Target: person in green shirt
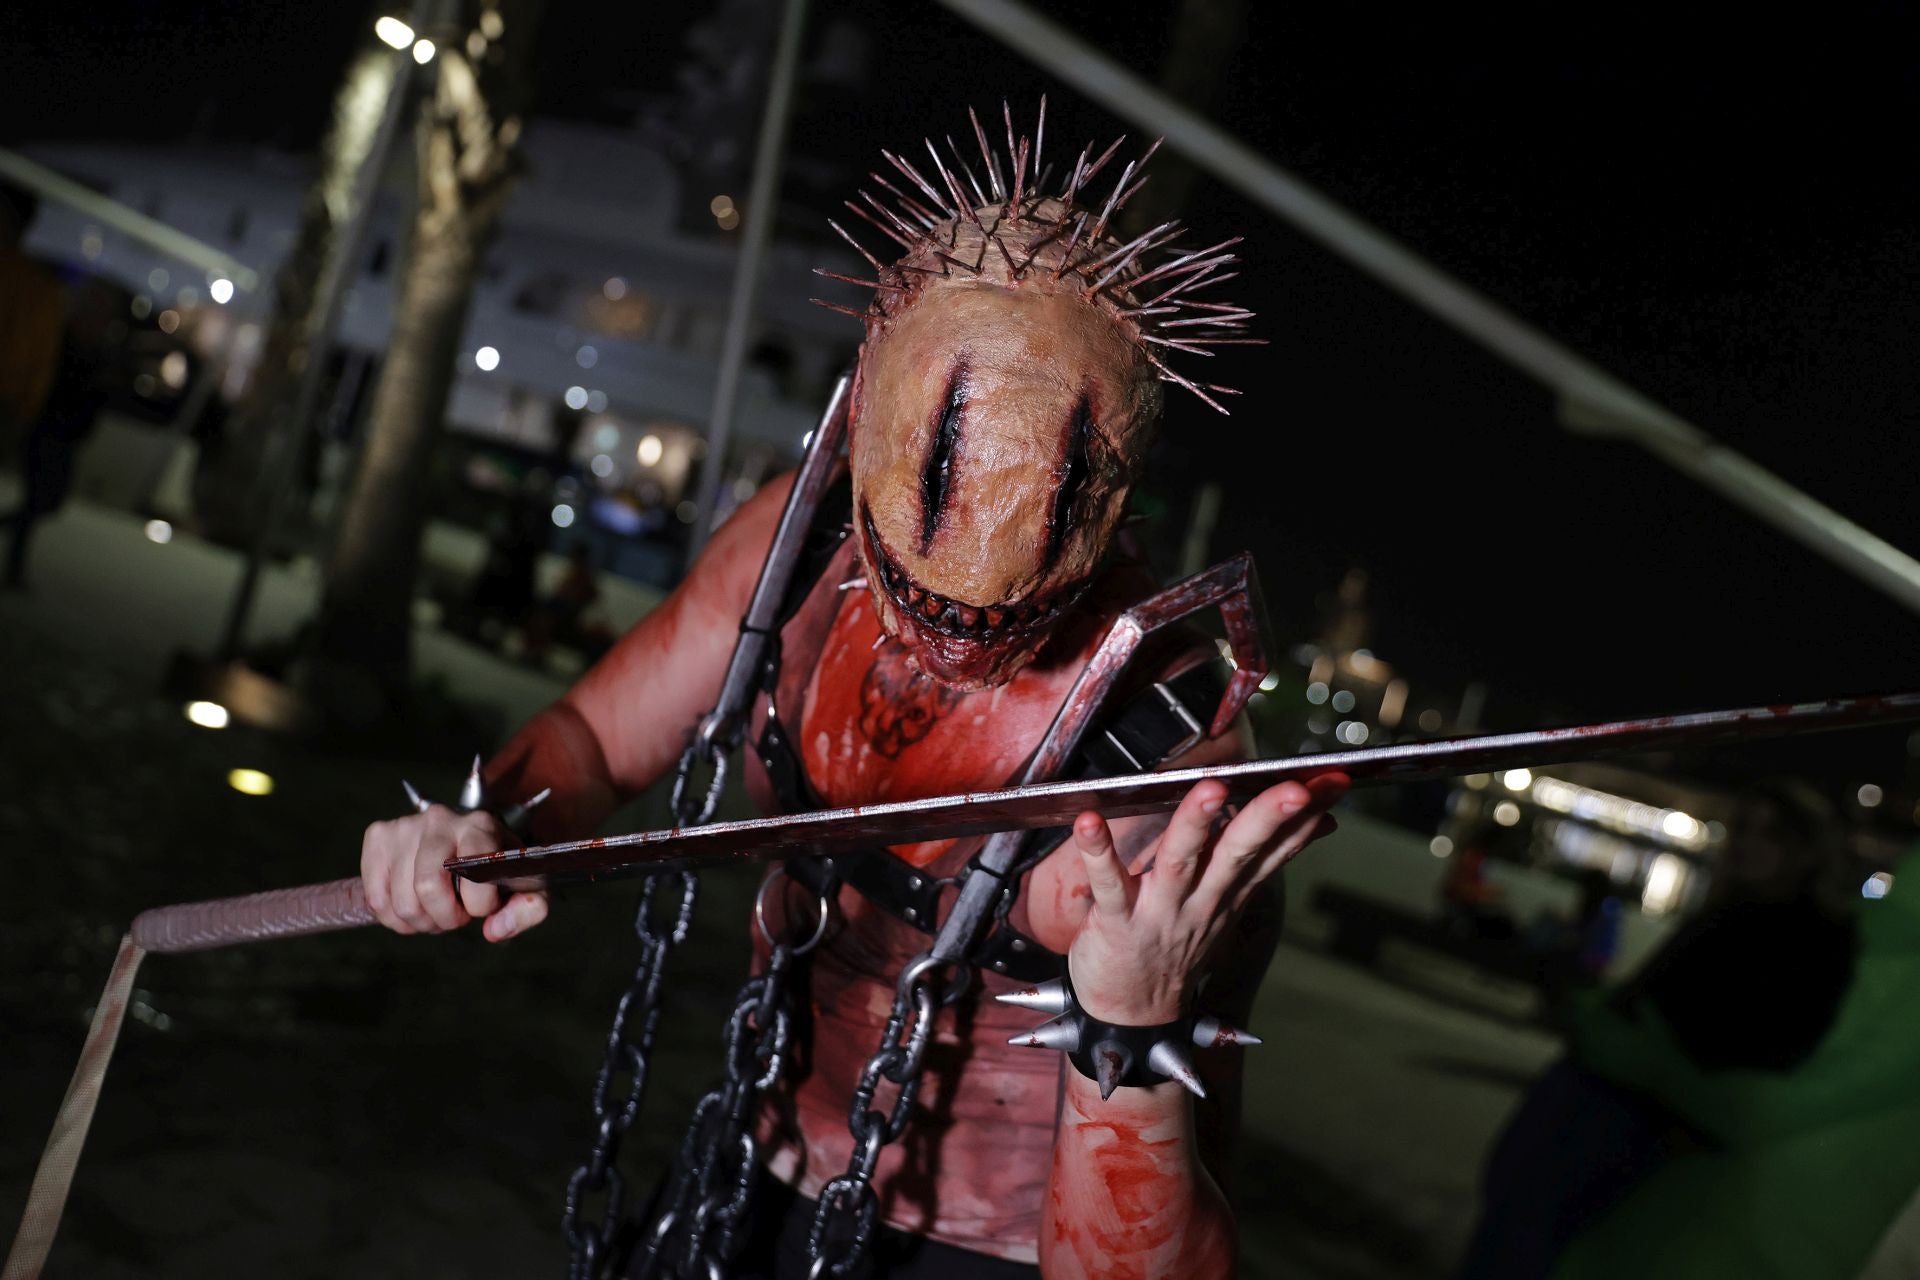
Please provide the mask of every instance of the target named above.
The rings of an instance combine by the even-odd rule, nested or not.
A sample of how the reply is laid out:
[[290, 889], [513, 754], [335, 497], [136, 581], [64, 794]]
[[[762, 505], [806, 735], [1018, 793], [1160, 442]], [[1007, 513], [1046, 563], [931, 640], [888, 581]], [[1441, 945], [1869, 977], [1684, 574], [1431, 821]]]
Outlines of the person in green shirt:
[[1475, 1278], [1714, 1277], [1854, 1277], [1920, 1183], [1920, 1024], [1910, 1014], [1911, 993], [1920, 982], [1920, 847], [1907, 855], [1875, 901], [1861, 899], [1864, 871], [1848, 855], [1830, 810], [1797, 787], [1757, 790], [1742, 806], [1708, 901], [1622, 991], [1587, 1001], [1573, 1018], [1567, 1054], [1532, 1089], [1489, 1158], [1483, 1215], [1461, 1272]]

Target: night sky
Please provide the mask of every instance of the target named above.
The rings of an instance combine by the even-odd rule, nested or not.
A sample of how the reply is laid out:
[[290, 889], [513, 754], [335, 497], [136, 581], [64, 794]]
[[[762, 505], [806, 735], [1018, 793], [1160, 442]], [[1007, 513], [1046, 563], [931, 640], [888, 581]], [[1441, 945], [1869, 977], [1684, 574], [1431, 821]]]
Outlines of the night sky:
[[[1708, 431], [1904, 549], [1920, 553], [1920, 507], [1910, 499], [1920, 452], [1920, 289], [1914, 134], [1920, 99], [1914, 20], [1898, 6], [1822, 5], [1789, 28], [1747, 18], [1689, 26], [1607, 10], [1485, 18], [1250, 4], [1246, 40], [1219, 75], [1211, 116], [1359, 214]], [[1496, 721], [1756, 702], [1920, 684], [1914, 616], [1631, 446], [1570, 437], [1555, 425], [1549, 394], [1290, 231], [1203, 179], [1186, 212], [1199, 235], [1246, 234], [1249, 265], [1228, 292], [1259, 307], [1270, 348], [1217, 360], [1207, 371], [1246, 390], [1228, 421], [1174, 391], [1155, 473], [1171, 486], [1214, 475], [1227, 486], [1216, 551], [1255, 550], [1280, 630], [1298, 635], [1347, 566], [1365, 566], [1375, 582], [1376, 651], [1420, 684], [1489, 681]], [[0, 23], [1, 140], [206, 137], [310, 147], [338, 71], [369, 17], [350, 7], [263, 0], [198, 8], [155, 3], [15, 7]], [[844, 167], [848, 191], [879, 149], [959, 127], [966, 105], [1054, 96], [1050, 137], [1111, 136], [1119, 127], [951, 15], [926, 5], [817, 2], [814, 29], [845, 21], [873, 41], [867, 84], [806, 93], [794, 129], [801, 150]], [[672, 83], [691, 14], [669, 3], [601, 7], [552, 0], [541, 36], [537, 111], [614, 123]], [[1158, 75], [1174, 5], [1040, 5], [1148, 79]]]

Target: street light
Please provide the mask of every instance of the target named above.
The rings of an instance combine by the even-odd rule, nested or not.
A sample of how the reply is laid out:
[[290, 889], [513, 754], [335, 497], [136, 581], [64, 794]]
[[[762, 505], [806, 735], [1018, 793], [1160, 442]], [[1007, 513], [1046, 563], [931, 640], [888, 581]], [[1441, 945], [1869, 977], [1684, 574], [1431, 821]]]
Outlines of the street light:
[[263, 771], [247, 768], [236, 768], [229, 771], [227, 780], [230, 787], [243, 794], [257, 797], [271, 794], [275, 785], [274, 779]]
[[415, 37], [414, 29], [405, 22], [392, 16], [381, 16], [374, 24], [375, 35], [384, 43], [397, 50], [405, 49], [414, 43]]

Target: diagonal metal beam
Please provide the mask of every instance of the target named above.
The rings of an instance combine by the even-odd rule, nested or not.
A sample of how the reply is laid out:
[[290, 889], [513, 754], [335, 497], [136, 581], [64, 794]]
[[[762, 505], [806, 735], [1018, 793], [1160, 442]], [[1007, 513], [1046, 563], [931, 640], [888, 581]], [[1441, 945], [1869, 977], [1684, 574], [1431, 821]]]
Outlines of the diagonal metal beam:
[[689, 568], [714, 531], [714, 523], [750, 337], [754, 332], [778, 203], [786, 137], [792, 113], [808, 0], [784, 0], [744, 212], [739, 259], [736, 263], [711, 410], [687, 556]]
[[1126, 70], [1071, 32], [1039, 16], [1016, 0], [940, 0], [948, 8], [1115, 114], [1155, 133], [1201, 168], [1557, 393], [1562, 424], [1576, 431], [1628, 438], [1679, 470], [1912, 609], [1920, 613], [1920, 562], [1707, 434], [1368, 224], [1217, 126]]
[[0, 176], [59, 204], [70, 206], [86, 217], [122, 233], [184, 263], [226, 277], [244, 292], [255, 289], [259, 283], [257, 271], [226, 253], [175, 228], [77, 182], [14, 151], [0, 148]]

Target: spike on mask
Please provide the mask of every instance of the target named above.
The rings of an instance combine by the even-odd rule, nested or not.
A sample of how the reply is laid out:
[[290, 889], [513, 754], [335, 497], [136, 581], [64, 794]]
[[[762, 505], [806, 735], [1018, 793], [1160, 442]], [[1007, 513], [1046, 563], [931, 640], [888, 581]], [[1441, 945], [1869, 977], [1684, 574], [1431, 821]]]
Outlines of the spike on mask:
[[882, 152], [895, 176], [871, 175], [890, 200], [867, 194], [847, 207], [894, 243], [901, 256], [885, 265], [836, 223], [834, 228], [874, 266], [874, 301], [860, 317], [866, 326], [853, 392], [849, 434], [856, 540], [883, 627], [922, 672], [946, 685], [967, 690], [1001, 684], [1033, 659], [1100, 570], [1161, 407], [1160, 383], [1177, 382], [1216, 409], [1230, 389], [1192, 381], [1165, 364], [1173, 350], [1208, 355], [1216, 344], [1253, 342], [1241, 331], [1251, 312], [1193, 295], [1230, 274], [1232, 240], [1198, 251], [1173, 247], [1183, 229], [1170, 222], [1123, 243], [1109, 233], [1113, 218], [1139, 186], [1146, 157], [1125, 166], [1104, 197], [1091, 192], [1124, 138], [1096, 157], [1086, 147], [1051, 192], [1043, 191], [1044, 99], [1035, 135], [1016, 139], [1008, 111], [1006, 155], [992, 147], [975, 116], [978, 171], [948, 138], [946, 156], [929, 140], [925, 161]]

